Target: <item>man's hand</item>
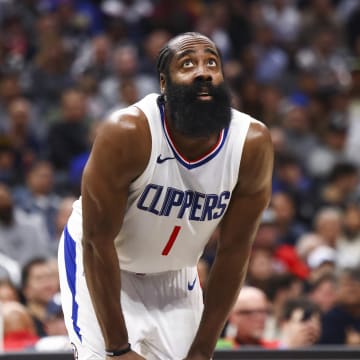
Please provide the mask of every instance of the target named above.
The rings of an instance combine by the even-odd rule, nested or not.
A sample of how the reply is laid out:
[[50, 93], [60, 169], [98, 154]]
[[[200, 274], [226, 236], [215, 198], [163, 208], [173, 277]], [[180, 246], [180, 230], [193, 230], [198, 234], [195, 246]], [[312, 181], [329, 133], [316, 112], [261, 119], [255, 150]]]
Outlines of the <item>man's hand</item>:
[[123, 355], [119, 356], [113, 356], [109, 357], [108, 355], [106, 358], [106, 360], [146, 360], [146, 359], [134, 351], [131, 351]]

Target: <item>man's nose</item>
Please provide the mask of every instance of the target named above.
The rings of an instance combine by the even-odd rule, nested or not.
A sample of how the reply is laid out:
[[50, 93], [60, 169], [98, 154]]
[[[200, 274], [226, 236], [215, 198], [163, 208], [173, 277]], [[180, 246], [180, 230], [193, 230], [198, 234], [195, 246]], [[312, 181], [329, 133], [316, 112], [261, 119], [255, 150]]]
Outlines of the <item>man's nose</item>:
[[208, 81], [212, 81], [212, 76], [210, 71], [207, 67], [203, 65], [199, 65], [196, 70], [195, 79], [196, 80]]

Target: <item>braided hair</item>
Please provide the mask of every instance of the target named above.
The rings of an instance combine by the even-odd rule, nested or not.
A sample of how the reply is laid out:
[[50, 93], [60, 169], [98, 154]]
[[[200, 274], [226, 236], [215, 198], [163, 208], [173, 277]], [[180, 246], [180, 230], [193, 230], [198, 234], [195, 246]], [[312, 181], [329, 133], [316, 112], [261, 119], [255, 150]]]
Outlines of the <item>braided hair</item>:
[[159, 77], [161, 73], [168, 73], [169, 69], [169, 65], [171, 58], [173, 54], [173, 51], [170, 46], [168, 42], [159, 52], [157, 59], [157, 70]]
[[[159, 52], [157, 60], [157, 71], [159, 76], [159, 78], [161, 73], [165, 73], [167, 77], [169, 73], [169, 64], [171, 59], [173, 55], [173, 51], [170, 46], [169, 41]], [[158, 103], [161, 104], [165, 104], [166, 101], [164, 92], [163, 94], [162, 92], [158, 98]]]

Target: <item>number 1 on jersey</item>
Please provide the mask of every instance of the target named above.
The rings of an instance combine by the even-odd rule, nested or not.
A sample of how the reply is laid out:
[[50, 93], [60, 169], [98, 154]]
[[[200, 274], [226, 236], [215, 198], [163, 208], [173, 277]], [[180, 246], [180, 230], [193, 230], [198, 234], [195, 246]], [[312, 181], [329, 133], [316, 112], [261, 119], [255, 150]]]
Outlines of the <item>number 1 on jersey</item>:
[[181, 226], [174, 226], [174, 228], [170, 236], [168, 241], [165, 246], [162, 252], [163, 257], [164, 256], [167, 256], [171, 249], [178, 235], [181, 228]]

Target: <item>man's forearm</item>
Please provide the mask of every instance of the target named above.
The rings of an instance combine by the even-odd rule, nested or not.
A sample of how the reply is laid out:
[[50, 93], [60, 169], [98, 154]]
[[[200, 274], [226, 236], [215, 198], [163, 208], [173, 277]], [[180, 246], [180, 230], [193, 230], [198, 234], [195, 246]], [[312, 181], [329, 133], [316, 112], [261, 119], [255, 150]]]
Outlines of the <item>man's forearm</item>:
[[229, 313], [235, 301], [245, 277], [247, 266], [247, 257], [246, 255], [228, 251], [225, 253], [218, 252], [209, 277], [204, 304], [204, 310], [197, 334], [189, 351], [189, 357], [200, 354], [206, 358], [210, 359], [213, 353], [216, 343], [225, 324]]
[[121, 287], [120, 270], [117, 256], [114, 246], [109, 247], [103, 246], [96, 248], [85, 241], [83, 257], [85, 276], [91, 298], [95, 311], [104, 339], [106, 349], [120, 349], [128, 344], [128, 336], [120, 302], [120, 291]]

